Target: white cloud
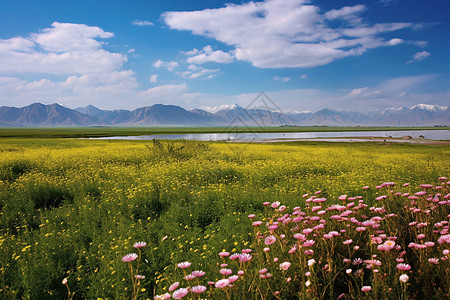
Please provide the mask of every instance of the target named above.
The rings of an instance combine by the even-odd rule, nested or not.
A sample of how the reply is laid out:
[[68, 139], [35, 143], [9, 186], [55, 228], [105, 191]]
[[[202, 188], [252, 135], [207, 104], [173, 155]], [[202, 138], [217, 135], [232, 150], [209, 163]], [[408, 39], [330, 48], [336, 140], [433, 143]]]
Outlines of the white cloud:
[[149, 79], [150, 82], [152, 83], [156, 83], [158, 80], [158, 75], [156, 74], [152, 74]]
[[291, 78], [289, 77], [283, 77], [275, 76], [272, 78], [276, 81], [278, 81], [287, 82], [291, 80]]
[[379, 96], [382, 92], [383, 91], [370, 89], [368, 87], [364, 87], [362, 88], [357, 88], [352, 90], [348, 95], [348, 96], [353, 97], [364, 98], [375, 97]]
[[51, 28], [47, 28], [26, 38], [22, 37], [17, 37], [0, 41], [0, 73], [6, 74], [11, 73], [32, 73], [61, 75], [93, 73], [110, 72], [119, 69], [127, 61], [127, 57], [121, 54], [108, 52], [102, 48], [103, 44], [95, 39], [101, 38], [102, 39], [113, 37], [113, 34], [102, 30], [101, 28], [79, 24], [62, 23], [54, 22]]
[[335, 20], [340, 19], [348, 22], [348, 23], [352, 25], [356, 25], [362, 23], [362, 19], [358, 16], [358, 14], [366, 10], [366, 6], [364, 5], [356, 5], [354, 6], [346, 6], [340, 9], [334, 9], [329, 11], [324, 14], [325, 19], [328, 20]]
[[183, 72], [179, 72], [178, 74], [186, 78], [193, 79], [201, 78], [206, 79], [210, 79], [215, 77], [220, 71], [220, 69], [209, 69], [205, 68], [195, 65], [192, 64], [188, 66], [187, 70]]
[[230, 63], [234, 60], [232, 55], [221, 50], [214, 51], [210, 45], [207, 45], [201, 50], [194, 49], [190, 51], [186, 52], [186, 55], [190, 56], [187, 60], [188, 63], [195, 64], [201, 64], [209, 62], [226, 63]]
[[157, 60], [153, 65], [155, 68], [159, 68], [163, 66], [164, 64], [165, 63], [161, 60]]
[[[170, 28], [180, 30], [189, 30], [194, 34], [209, 37], [233, 47], [235, 59], [251, 62], [255, 66], [261, 68], [312, 67], [324, 65], [341, 58], [363, 54], [367, 49], [386, 46], [398, 45], [403, 39], [386, 40], [380, 36], [385, 33], [415, 26], [411, 23], [386, 23], [370, 25], [366, 24], [359, 14], [367, 9], [364, 5], [349, 6], [321, 14], [318, 7], [305, 0], [266, 0], [262, 2], [250, 2], [239, 5], [235, 4], [228, 4], [222, 8], [197, 11], [165, 12], [162, 16], [164, 21]], [[192, 51], [191, 55], [199, 55]], [[205, 59], [206, 55], [198, 59]]]
[[153, 26], [154, 24], [153, 22], [145, 20], [141, 20], [135, 19], [132, 23], [132, 25], [139, 26]]
[[390, 5], [393, 1], [394, 0], [380, 0], [379, 3], [386, 7]]
[[420, 85], [424, 84], [431, 81], [437, 77], [433, 74], [427, 74], [429, 75], [410, 76], [400, 77], [387, 80], [380, 85], [380, 88], [384, 91], [390, 93], [396, 93], [401, 92], [406, 90], [407, 91], [416, 88]]
[[165, 68], [170, 71], [174, 71], [178, 66], [179, 68], [179, 63], [175, 61], [170, 61], [166, 62], [161, 60], [157, 60], [153, 65], [153, 67], [157, 68], [161, 68], [161, 67]]
[[422, 51], [414, 54], [413, 59], [406, 62], [406, 64], [409, 64], [415, 62], [420, 61], [430, 56], [432, 54], [427, 51]]
[[[128, 70], [107, 73], [95, 74], [88, 74], [80, 76], [69, 76], [65, 81], [55, 81], [44, 79], [33, 81], [28, 81], [13, 77], [0, 77], [0, 92], [2, 104], [12, 106], [24, 106], [34, 102], [40, 102], [48, 104], [57, 102], [69, 107], [85, 106], [91, 104], [108, 109], [116, 109], [121, 108], [130, 109], [134, 109], [138, 107], [151, 105], [156, 103], [171, 104], [177, 104], [182, 96], [189, 91], [186, 84], [180, 84], [162, 85], [143, 90], [140, 90], [133, 71]], [[133, 102], [128, 100], [133, 98]]]

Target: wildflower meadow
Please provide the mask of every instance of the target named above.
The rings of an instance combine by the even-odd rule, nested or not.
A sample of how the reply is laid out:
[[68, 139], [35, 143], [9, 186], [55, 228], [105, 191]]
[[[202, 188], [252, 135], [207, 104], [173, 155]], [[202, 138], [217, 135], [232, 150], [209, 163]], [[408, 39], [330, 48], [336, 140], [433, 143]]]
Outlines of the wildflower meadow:
[[63, 139], [0, 139], [0, 298], [5, 299], [412, 299], [449, 299], [450, 235], [449, 231], [450, 205], [450, 149], [445, 145], [354, 143], [321, 143], [315, 142], [258, 144], [181, 141], [120, 141]]

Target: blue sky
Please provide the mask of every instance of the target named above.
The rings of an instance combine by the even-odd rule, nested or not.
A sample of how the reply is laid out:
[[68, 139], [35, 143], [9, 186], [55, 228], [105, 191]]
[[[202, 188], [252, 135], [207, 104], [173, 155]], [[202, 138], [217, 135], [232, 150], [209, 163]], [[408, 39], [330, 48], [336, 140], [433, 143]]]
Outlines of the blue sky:
[[104, 109], [133, 109], [158, 103], [179, 105], [186, 108], [237, 103], [245, 107], [263, 90], [284, 111], [315, 111], [325, 108], [360, 111], [398, 107], [410, 107], [419, 103], [445, 105], [450, 104], [450, 26], [448, 22], [449, 1], [393, 0], [369, 1], [335, 0], [196, 1], [148, 0], [117, 1], [4, 0], [0, 2], [0, 105], [21, 107], [35, 102], [58, 103], [73, 108], [91, 104]]

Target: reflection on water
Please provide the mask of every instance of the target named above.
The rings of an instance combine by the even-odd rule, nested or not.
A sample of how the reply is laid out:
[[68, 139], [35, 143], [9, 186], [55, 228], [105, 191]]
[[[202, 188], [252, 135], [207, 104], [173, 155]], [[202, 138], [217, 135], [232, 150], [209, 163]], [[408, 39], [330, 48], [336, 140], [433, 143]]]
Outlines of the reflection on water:
[[407, 136], [414, 138], [422, 138], [434, 140], [450, 140], [450, 130], [413, 130], [409, 131], [367, 131], [345, 132], [297, 132], [275, 133], [264, 132], [260, 133], [218, 133], [196, 134], [167, 134], [153, 135], [131, 136], [104, 137], [99, 139], [139, 140], [166, 139], [174, 140], [179, 139], [206, 141], [253, 141], [260, 140], [301, 139], [329, 138], [358, 137], [366, 137], [399, 138]]

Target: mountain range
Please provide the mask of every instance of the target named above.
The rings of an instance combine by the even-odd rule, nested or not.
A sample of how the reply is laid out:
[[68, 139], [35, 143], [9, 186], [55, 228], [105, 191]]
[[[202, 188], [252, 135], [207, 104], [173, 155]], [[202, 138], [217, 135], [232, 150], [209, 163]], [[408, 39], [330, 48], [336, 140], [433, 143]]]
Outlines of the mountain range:
[[245, 108], [238, 105], [223, 105], [215, 107], [202, 107], [195, 109], [187, 110], [179, 106], [158, 104], [139, 108], [134, 110], [103, 110], [91, 105], [75, 109], [71, 109], [58, 104], [45, 105], [40, 103], [35, 103], [21, 108], [5, 106], [0, 107], [0, 127], [43, 127], [62, 126], [66, 127], [75, 126], [279, 126], [286, 125], [309, 126], [404, 126], [450, 126], [450, 111], [447, 106], [419, 104], [409, 108], [390, 108], [365, 113], [326, 109], [315, 112], [295, 112], [285, 113], [269, 109], [259, 108]]

